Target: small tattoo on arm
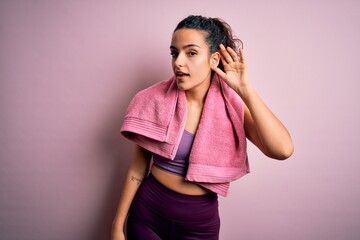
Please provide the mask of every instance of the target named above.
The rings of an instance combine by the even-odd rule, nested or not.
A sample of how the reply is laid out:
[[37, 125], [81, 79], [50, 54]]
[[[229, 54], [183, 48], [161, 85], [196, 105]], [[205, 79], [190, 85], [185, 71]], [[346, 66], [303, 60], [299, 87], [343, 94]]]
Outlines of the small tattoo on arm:
[[133, 176], [131, 176], [131, 180], [138, 183], [136, 184], [139, 185], [142, 181], [142, 179], [137, 178]]

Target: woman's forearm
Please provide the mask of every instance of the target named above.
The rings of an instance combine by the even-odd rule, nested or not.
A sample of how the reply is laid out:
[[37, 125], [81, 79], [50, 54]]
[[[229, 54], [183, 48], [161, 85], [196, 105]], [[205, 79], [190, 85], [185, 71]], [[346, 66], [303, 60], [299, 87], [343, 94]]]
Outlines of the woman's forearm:
[[116, 230], [123, 231], [124, 225], [130, 206], [139, 187], [142, 181], [146, 176], [149, 170], [150, 156], [149, 152], [137, 146], [136, 148], [134, 157], [129, 167], [124, 183], [122, 193], [120, 198], [118, 207], [116, 215], [113, 221], [113, 229]]
[[126, 177], [123, 187], [123, 189], [119, 202], [117, 213], [115, 218], [113, 222], [113, 226], [117, 228], [123, 228], [130, 206], [135, 195], [141, 183], [140, 179], [142, 179], [145, 177], [130, 170], [129, 170]]
[[291, 156], [294, 148], [292, 140], [290, 135], [287, 129], [265, 104], [256, 92], [254, 88], [250, 84], [242, 89], [241, 96], [249, 111], [251, 120], [253, 122], [251, 127], [256, 130], [253, 134], [257, 134], [262, 146], [260, 146], [261, 150], [267, 154], [270, 157], [277, 159], [285, 159]]
[[285, 127], [264, 103], [260, 97], [259, 97], [249, 81], [247, 71], [247, 66], [243, 49], [239, 48], [238, 55], [233, 49], [228, 46], [226, 49], [222, 43], [219, 47], [221, 60], [224, 68], [224, 71], [217, 67], [213, 69], [226, 83], [231, 88], [242, 98], [246, 106], [245, 109], [245, 121], [244, 125], [247, 137], [264, 153], [268, 156], [277, 159], [285, 159], [291, 156], [293, 152], [293, 144], [290, 135]]

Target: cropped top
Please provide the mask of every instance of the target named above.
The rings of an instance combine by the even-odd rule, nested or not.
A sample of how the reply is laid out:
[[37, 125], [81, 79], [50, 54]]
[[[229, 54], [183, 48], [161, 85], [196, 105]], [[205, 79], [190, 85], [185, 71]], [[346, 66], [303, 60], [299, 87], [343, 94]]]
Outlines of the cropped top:
[[189, 164], [189, 157], [191, 149], [195, 135], [185, 130], [184, 130], [183, 134], [181, 138], [177, 152], [174, 159], [172, 160], [163, 157], [156, 154], [153, 154], [153, 164], [159, 168], [177, 175], [184, 176], [185, 178]]

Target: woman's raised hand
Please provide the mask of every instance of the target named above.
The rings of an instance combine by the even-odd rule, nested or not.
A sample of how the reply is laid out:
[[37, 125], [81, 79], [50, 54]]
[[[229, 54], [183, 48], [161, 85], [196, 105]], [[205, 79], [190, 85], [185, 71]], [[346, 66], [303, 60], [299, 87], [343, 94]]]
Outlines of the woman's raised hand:
[[247, 77], [247, 68], [244, 54], [243, 49], [239, 48], [239, 52], [240, 58], [232, 48], [228, 47], [226, 49], [222, 43], [219, 47], [220, 51], [220, 56], [222, 63], [224, 67], [224, 71], [217, 67], [214, 71], [233, 89], [242, 97], [244, 92], [245, 88], [249, 86], [250, 84]]

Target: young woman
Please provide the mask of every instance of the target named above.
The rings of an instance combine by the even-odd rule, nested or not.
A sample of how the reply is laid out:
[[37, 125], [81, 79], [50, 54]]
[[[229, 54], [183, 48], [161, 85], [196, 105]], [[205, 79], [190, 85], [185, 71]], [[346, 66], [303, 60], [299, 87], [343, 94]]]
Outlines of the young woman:
[[173, 32], [170, 49], [174, 76], [170, 79], [157, 84], [137, 94], [129, 105], [121, 131], [129, 139], [135, 142], [135, 153], [129, 168], [116, 216], [113, 223], [112, 240], [126, 239], [203, 239], [210, 240], [219, 238], [220, 221], [218, 211], [218, 194], [227, 195], [230, 182], [249, 172], [246, 151], [246, 138], [256, 145], [265, 155], [271, 158], [282, 160], [291, 156], [293, 152], [293, 144], [287, 129], [269, 109], [259, 97], [248, 78], [245, 57], [242, 48], [237, 49], [238, 40], [233, 37], [230, 26], [220, 19], [197, 16], [189, 16], [180, 22]]

